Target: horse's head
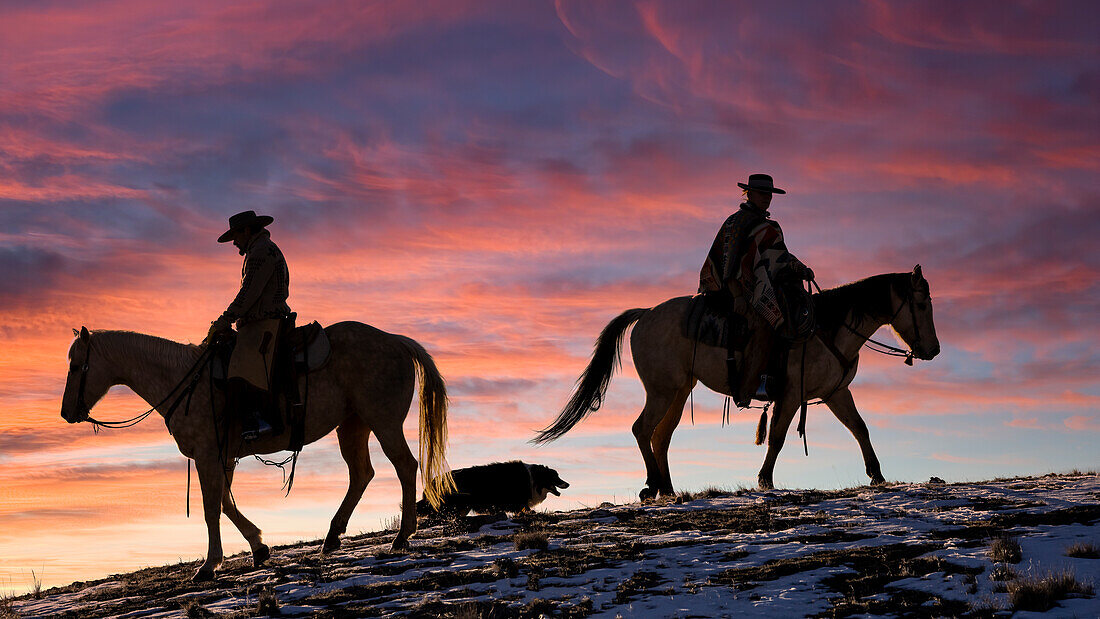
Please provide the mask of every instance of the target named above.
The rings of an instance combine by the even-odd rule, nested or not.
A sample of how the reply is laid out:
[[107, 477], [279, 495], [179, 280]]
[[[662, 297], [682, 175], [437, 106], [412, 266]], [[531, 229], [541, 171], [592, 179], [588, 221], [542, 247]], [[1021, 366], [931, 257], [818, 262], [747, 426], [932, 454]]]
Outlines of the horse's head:
[[920, 265], [916, 265], [908, 280], [908, 286], [900, 290], [895, 288], [893, 292], [896, 298], [892, 301], [897, 305], [897, 310], [891, 322], [893, 328], [910, 348], [917, 359], [930, 360], [940, 352], [940, 346], [935, 330], [929, 284], [923, 276]]
[[102, 357], [95, 355], [90, 332], [83, 326], [80, 331], [73, 330], [76, 337], [69, 350], [68, 356], [69, 366], [61, 408], [61, 415], [68, 423], [76, 423], [87, 420], [90, 414], [90, 408], [104, 396], [112, 384]]

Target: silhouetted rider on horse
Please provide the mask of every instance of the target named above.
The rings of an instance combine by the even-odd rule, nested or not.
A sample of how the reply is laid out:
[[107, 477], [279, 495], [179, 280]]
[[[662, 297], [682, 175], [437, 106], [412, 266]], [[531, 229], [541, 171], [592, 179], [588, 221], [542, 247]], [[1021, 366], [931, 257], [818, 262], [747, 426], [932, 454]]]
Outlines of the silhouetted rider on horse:
[[241, 417], [244, 440], [254, 440], [274, 430], [261, 413], [270, 409], [273, 403], [272, 386], [276, 349], [280, 335], [292, 327], [293, 316], [286, 302], [289, 295], [289, 273], [284, 256], [265, 228], [273, 222], [273, 218], [250, 210], [233, 215], [229, 220], [229, 229], [218, 238], [219, 243], [232, 242], [244, 258], [240, 291], [222, 315], [211, 324], [207, 341], [212, 342], [216, 336], [230, 331], [233, 323], [237, 323], [237, 339], [227, 371], [227, 410]]
[[[777, 331], [792, 332], [792, 317], [788, 315], [795, 285], [800, 292], [803, 280], [814, 280], [814, 273], [787, 250], [779, 224], [770, 218], [769, 208], [773, 194], [786, 194], [784, 190], [774, 187], [772, 177], [765, 174], [751, 174], [747, 183], [737, 183], [743, 190], [745, 200], [737, 212], [728, 217], [717, 234], [701, 270], [699, 290], [730, 316], [729, 343], [729, 381], [734, 402], [740, 407], [748, 406], [752, 398], [774, 401], [782, 389], [787, 343], [777, 336]], [[753, 310], [763, 320], [748, 321], [759, 326], [750, 330], [747, 343], [736, 332], [734, 325], [744, 322], [739, 315]], [[734, 351], [743, 348], [741, 367], [735, 367]]]

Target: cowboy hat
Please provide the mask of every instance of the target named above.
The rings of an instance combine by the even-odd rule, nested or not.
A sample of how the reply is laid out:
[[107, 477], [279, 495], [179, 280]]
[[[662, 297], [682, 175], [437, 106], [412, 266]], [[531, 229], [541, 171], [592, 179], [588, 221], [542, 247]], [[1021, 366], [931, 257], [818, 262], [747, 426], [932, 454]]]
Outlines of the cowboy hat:
[[773, 186], [773, 180], [771, 176], [766, 174], [750, 174], [747, 184], [738, 182], [737, 185], [743, 189], [752, 190], [769, 193], [782, 194], [787, 193], [783, 190]]
[[233, 234], [239, 230], [247, 226], [251, 226], [254, 230], [263, 228], [270, 224], [274, 221], [273, 217], [265, 215], [259, 216], [252, 210], [248, 210], [234, 215], [229, 218], [229, 229], [218, 238], [218, 243], [223, 243], [232, 240]]

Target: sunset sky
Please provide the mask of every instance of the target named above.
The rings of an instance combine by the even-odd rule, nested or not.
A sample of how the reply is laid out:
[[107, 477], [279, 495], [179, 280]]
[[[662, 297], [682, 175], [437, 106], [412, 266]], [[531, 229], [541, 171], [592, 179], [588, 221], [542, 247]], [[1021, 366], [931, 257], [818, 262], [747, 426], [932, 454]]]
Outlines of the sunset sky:
[[[197, 343], [238, 289], [241, 257], [216, 241], [230, 215], [249, 208], [276, 218], [270, 229], [290, 264], [292, 308], [306, 321], [358, 320], [418, 340], [434, 355], [451, 393], [449, 462], [455, 467], [515, 458], [552, 465], [572, 486], [548, 510], [635, 499], [646, 474], [629, 428], [644, 400], [627, 352], [604, 407], [560, 441], [537, 449], [526, 441], [563, 406], [601, 328], [620, 311], [695, 292], [703, 259], [718, 227], [741, 199], [736, 182], [763, 171], [789, 192], [771, 203], [789, 246], [826, 287], [922, 264], [934, 298], [941, 355], [913, 366], [866, 352], [853, 389], [888, 480], [972, 480], [1100, 466], [1100, 251], [1100, 7], [1094, 2], [583, 2], [390, 2], [49, 0], [0, 4], [0, 592], [27, 590], [32, 571], [49, 586], [203, 555], [207, 546], [197, 487], [185, 519], [186, 465], [160, 420], [94, 435], [89, 424], [67, 425], [58, 415], [73, 328], [126, 329]], [[346, 471], [332, 437], [305, 448], [292, 495], [282, 498], [279, 472], [245, 461], [234, 489], [241, 508], [276, 543], [322, 537], [345, 489]], [[693, 425], [686, 415], [670, 449], [673, 481], [681, 489], [754, 484], [765, 450], [751, 445], [757, 414], [743, 412], [721, 427], [722, 397], [697, 386]], [[842, 487], [867, 483], [856, 442], [823, 406], [809, 410], [809, 458], [790, 440], [774, 474], [779, 487]], [[349, 533], [379, 529], [397, 510], [399, 493], [392, 467], [372, 440], [376, 476], [349, 526]], [[148, 406], [119, 386], [95, 410], [101, 418], [126, 418]], [[229, 554], [247, 546], [224, 518], [223, 537]], [[412, 413], [405, 436], [417, 437]]]

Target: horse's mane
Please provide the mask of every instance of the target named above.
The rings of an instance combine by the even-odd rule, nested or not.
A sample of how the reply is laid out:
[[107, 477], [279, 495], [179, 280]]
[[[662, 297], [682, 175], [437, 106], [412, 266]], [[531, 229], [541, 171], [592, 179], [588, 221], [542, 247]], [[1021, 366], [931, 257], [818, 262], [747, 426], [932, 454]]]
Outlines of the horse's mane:
[[143, 350], [158, 358], [163, 358], [173, 364], [181, 366], [189, 366], [194, 362], [202, 348], [192, 344], [184, 344], [156, 336], [131, 331], [119, 330], [92, 331], [94, 342], [103, 354], [116, 358], [130, 358], [135, 350]]
[[853, 321], [858, 322], [866, 316], [884, 317], [892, 312], [890, 291], [901, 293], [908, 280], [909, 273], [889, 273], [877, 275], [822, 291], [813, 295], [815, 316], [818, 323], [824, 330], [833, 331], [840, 327], [851, 311]]

